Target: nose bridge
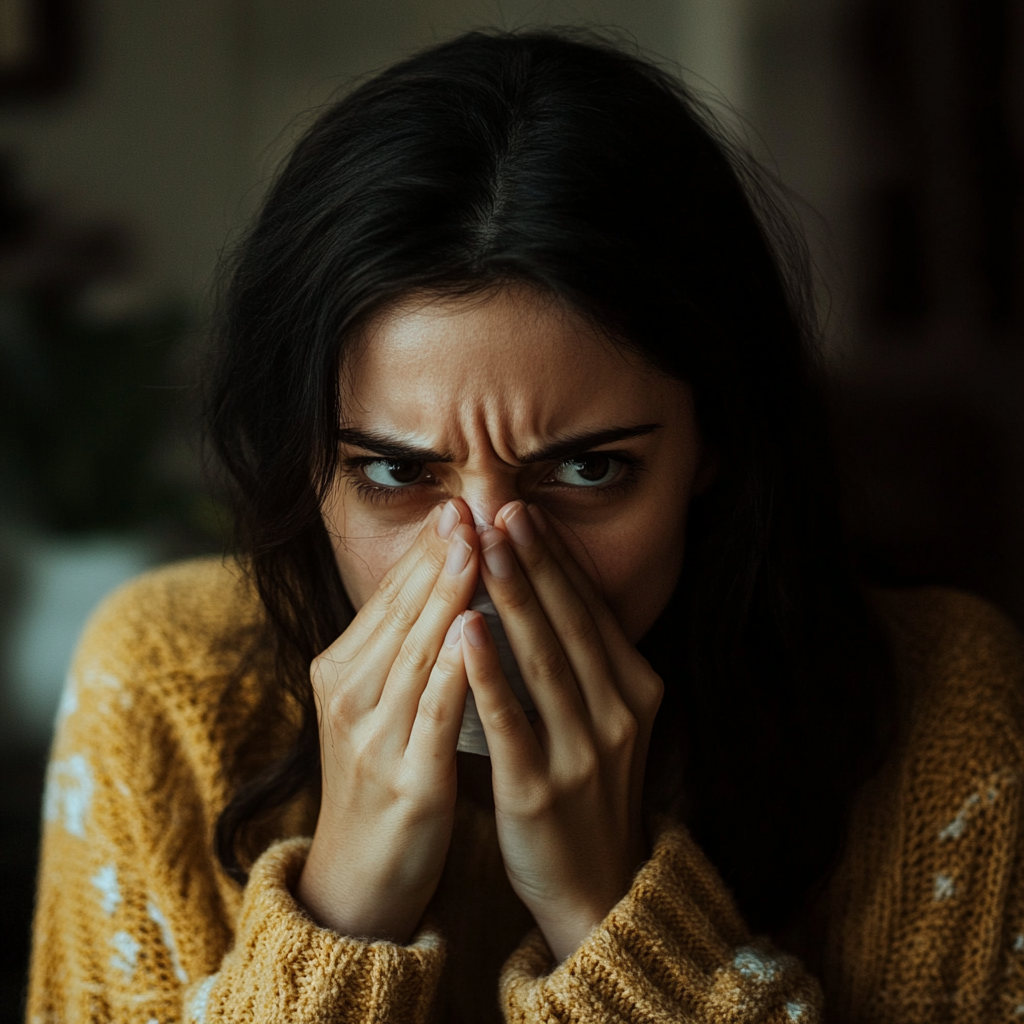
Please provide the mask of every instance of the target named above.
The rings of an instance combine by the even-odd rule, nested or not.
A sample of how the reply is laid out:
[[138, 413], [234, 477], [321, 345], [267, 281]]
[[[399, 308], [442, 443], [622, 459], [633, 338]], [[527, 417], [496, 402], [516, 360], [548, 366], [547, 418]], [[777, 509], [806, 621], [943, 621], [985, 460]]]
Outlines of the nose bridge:
[[515, 472], [506, 467], [490, 465], [477, 472], [463, 477], [461, 496], [468, 504], [477, 526], [493, 525], [496, 514], [501, 507], [518, 497]]
[[458, 469], [459, 494], [468, 504], [477, 527], [493, 525], [496, 513], [507, 503], [519, 497], [519, 483], [520, 469], [506, 461], [512, 451], [507, 439], [512, 434], [509, 411], [501, 402], [481, 405], [466, 403], [463, 407], [463, 429], [467, 444], [466, 457]]

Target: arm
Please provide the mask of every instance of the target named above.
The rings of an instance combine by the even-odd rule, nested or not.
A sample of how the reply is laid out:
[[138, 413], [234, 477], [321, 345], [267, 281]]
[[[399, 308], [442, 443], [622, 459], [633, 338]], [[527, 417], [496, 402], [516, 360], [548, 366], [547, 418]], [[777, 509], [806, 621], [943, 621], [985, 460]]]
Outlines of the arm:
[[855, 805], [847, 852], [826, 893], [830, 926], [823, 957], [825, 1001], [816, 983], [793, 957], [775, 955], [767, 944], [749, 938], [724, 885], [681, 826], [658, 820], [653, 859], [638, 872], [627, 894], [560, 965], [539, 931], [532, 932], [506, 963], [500, 986], [507, 1021], [753, 1021], [828, 1020], [904, 1024], [962, 1024], [1020, 1020], [1024, 1010], [1024, 643], [1008, 623], [977, 599], [947, 594], [908, 601], [894, 630], [899, 674], [918, 693], [908, 728], [888, 769], [872, 780]]
[[568, 958], [558, 965], [539, 929], [532, 932], [506, 962], [499, 984], [506, 1022], [520, 1024], [548, 1019], [585, 1024], [616, 1022], [680, 1021], [790, 1024], [822, 1021], [822, 997], [819, 984], [794, 957], [776, 952], [767, 941], [751, 939], [719, 877], [683, 827], [663, 817], [656, 820], [653, 856], [638, 872], [629, 891]]
[[477, 612], [464, 615], [463, 646], [465, 662], [490, 751], [498, 836], [508, 880], [539, 925], [506, 963], [501, 980], [501, 1002], [508, 1022], [704, 1021], [777, 1022], [821, 1020], [820, 987], [792, 957], [776, 955], [764, 942], [752, 941], [724, 886], [683, 828], [659, 818], [652, 859], [641, 822], [641, 795], [648, 743], [664, 685], [634, 647], [537, 508], [506, 505], [481, 540], [485, 582], [505, 626], [540, 719], [532, 726], [505, 680], [492, 639]]
[[[156, 585], [142, 581], [107, 602], [84, 635], [68, 685], [48, 775], [28, 1011], [29, 1020], [94, 1021], [261, 1021], [425, 1022], [444, 959], [444, 944], [434, 929], [421, 926], [406, 945], [349, 938], [317, 925], [292, 896], [307, 855], [308, 839], [289, 839], [272, 846], [257, 860], [243, 892], [223, 876], [211, 853], [210, 785], [222, 785], [212, 745], [202, 756], [182, 748], [182, 719], [191, 713], [208, 722], [213, 713], [200, 694], [189, 704], [189, 690], [209, 681], [188, 679], [188, 659], [168, 663], [168, 649], [149, 639], [160, 610]], [[182, 674], [173, 700], [161, 687], [160, 679]]]

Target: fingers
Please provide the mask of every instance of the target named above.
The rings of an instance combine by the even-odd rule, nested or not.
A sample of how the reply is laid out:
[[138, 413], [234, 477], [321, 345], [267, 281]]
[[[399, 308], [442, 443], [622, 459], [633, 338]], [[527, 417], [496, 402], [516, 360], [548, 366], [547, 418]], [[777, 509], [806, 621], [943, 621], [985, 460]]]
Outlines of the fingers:
[[[630, 755], [630, 807], [640, 807], [648, 744], [653, 723], [664, 694], [664, 683], [623, 632], [589, 577], [581, 569], [539, 507], [513, 503], [499, 510], [495, 524], [504, 528], [517, 560], [559, 637], [591, 713], [591, 729], [606, 750]], [[599, 649], [605, 660], [605, 672], [584, 652]], [[590, 633], [592, 627], [597, 633], [596, 640]], [[580, 603], [588, 614], [581, 614]]]
[[414, 623], [392, 655], [396, 634], [391, 633], [387, 641], [382, 640], [369, 651], [369, 657], [384, 657], [391, 666], [379, 700], [380, 710], [390, 721], [395, 737], [408, 738], [417, 714], [417, 705], [452, 623], [471, 601], [477, 578], [479, 553], [475, 528], [461, 523], [450, 536], [444, 568], [437, 577], [429, 596]]
[[[320, 701], [339, 702], [345, 706], [337, 712], [346, 717], [375, 706], [379, 700], [389, 671], [402, 645], [427, 602], [449, 553], [450, 539], [460, 530], [469, 530], [475, 539], [475, 530], [460, 522], [463, 516], [472, 518], [465, 503], [452, 501], [442, 510], [431, 514], [410, 550], [386, 576], [385, 580], [348, 629], [314, 661], [311, 671], [312, 681]], [[438, 525], [444, 528], [458, 522], [446, 540], [438, 531]], [[345, 693], [334, 693], [332, 684], [345, 678]], [[462, 608], [455, 608], [448, 619], [449, 623]], [[455, 547], [464, 547], [464, 536]]]
[[613, 739], [631, 733], [636, 721], [651, 717], [650, 706], [660, 704], [661, 682], [624, 634], [593, 583], [576, 562], [537, 506], [526, 507], [520, 501], [505, 506], [496, 516], [496, 525], [503, 525], [516, 559], [559, 639], [596, 727]]
[[[533, 523], [548, 549], [585, 602], [598, 626], [604, 646], [614, 666], [620, 666], [620, 672], [643, 675], [649, 672], [650, 666], [626, 635], [593, 582], [575, 560], [545, 512], [538, 505], [529, 505], [527, 510]], [[656, 680], [652, 688], [653, 692], [649, 699], [656, 705], [660, 704], [660, 680]], [[646, 705], [639, 707], [633, 699], [634, 691], [622, 693], [634, 711], [646, 710]]]
[[349, 637], [352, 650], [358, 650], [374, 630], [379, 626], [394, 604], [402, 599], [404, 587], [415, 574], [437, 575], [447, 555], [448, 539], [460, 523], [473, 524], [472, 514], [464, 501], [454, 499], [431, 510], [412, 545], [385, 575], [372, 596], [360, 610], [343, 636]]
[[[574, 650], [572, 656], [554, 629], [555, 620], [538, 600], [538, 596], [512, 551], [505, 533], [497, 528], [484, 533], [480, 539], [484, 580], [501, 620], [531, 696], [554, 744], [574, 747], [582, 740], [581, 731], [588, 728], [591, 716], [577, 680], [579, 672], [608, 671], [601, 661], [602, 651]], [[586, 615], [586, 609], [581, 600], [566, 587], [564, 597]]]
[[[524, 505], [519, 501], [502, 509], [498, 519], [506, 528], [489, 531], [480, 540], [488, 573], [485, 577], [488, 592], [500, 594], [514, 606], [521, 604], [527, 616], [532, 617], [530, 604], [536, 604], [541, 610], [556, 644], [560, 650], [589, 713], [590, 721], [600, 730], [624, 724], [629, 713], [617, 688], [601, 634], [590, 608], [538, 532]], [[506, 621], [506, 607], [495, 600], [511, 640], [514, 629]], [[498, 574], [507, 571], [505, 580]]]
[[598, 625], [606, 644], [615, 643], [632, 647], [593, 582], [576, 561], [539, 505], [529, 505], [527, 509], [533, 524], [551, 553], [586, 604]]
[[467, 677], [462, 648], [462, 616], [457, 616], [449, 628], [426, 685], [419, 699], [405, 754], [417, 764], [433, 767], [442, 773], [450, 767], [451, 753], [456, 747], [464, 713], [467, 690]]
[[502, 672], [497, 650], [481, 613], [468, 610], [462, 617], [461, 650], [468, 684], [472, 687], [478, 713], [483, 725], [496, 777], [509, 779], [513, 784], [543, 765], [542, 747], [547, 739], [543, 717], [532, 725]]

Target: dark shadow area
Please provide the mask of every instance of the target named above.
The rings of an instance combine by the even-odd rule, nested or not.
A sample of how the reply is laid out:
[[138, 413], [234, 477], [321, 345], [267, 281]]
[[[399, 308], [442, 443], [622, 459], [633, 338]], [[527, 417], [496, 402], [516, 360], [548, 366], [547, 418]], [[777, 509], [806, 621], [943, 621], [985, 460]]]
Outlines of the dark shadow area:
[[6, 752], [0, 759], [0, 835], [4, 836], [0, 848], [0, 890], [4, 895], [4, 919], [0, 934], [0, 1021], [12, 1023], [23, 1019], [39, 840], [44, 773], [46, 757], [43, 751]]
[[1019, 569], [1021, 553], [1019, 495], [1013, 475], [1014, 460], [1004, 427], [996, 418], [942, 399], [916, 399], [864, 390], [838, 397], [835, 404], [836, 429], [846, 485], [845, 505], [854, 558], [867, 579], [884, 586], [943, 585], [974, 592], [995, 603], [1024, 625], [1024, 596]]

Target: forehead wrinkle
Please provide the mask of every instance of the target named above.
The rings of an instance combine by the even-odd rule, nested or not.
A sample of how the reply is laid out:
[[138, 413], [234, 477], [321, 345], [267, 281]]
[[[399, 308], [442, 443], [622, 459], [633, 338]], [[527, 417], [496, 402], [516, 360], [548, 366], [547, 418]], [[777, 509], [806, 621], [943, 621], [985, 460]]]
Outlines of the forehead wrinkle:
[[389, 390], [376, 402], [371, 395], [353, 399], [344, 410], [345, 425], [377, 433], [414, 446], [450, 454], [455, 463], [478, 463], [493, 459], [509, 467], [522, 466], [519, 456], [539, 449], [569, 433], [605, 428], [623, 422], [640, 422], [652, 418], [646, 412], [615, 400], [627, 393], [607, 385], [565, 389], [548, 385], [516, 387], [517, 375], [512, 367], [505, 367], [493, 382], [486, 382], [482, 390], [479, 381], [456, 378], [440, 395], [435, 387], [419, 392], [414, 380], [411, 393]]
[[493, 458], [509, 466], [519, 466], [518, 454], [536, 450], [570, 431], [658, 418], [619, 400], [633, 394], [646, 366], [579, 317], [549, 301], [520, 304], [513, 309], [496, 311], [497, 326], [476, 314], [487, 311], [488, 300], [431, 302], [418, 295], [418, 301], [400, 304], [369, 324], [348, 353], [343, 375], [345, 419], [359, 418], [357, 426], [388, 434], [430, 449], [450, 452], [457, 462]]
[[[507, 466], [519, 468], [523, 465], [521, 456], [540, 449], [594, 419], [592, 415], [586, 415], [587, 409], [578, 414], [575, 407], [570, 408], [554, 394], [532, 407], [526, 401], [500, 401], [489, 408], [482, 409], [478, 425], [479, 434], [487, 438], [487, 446], [493, 455]], [[598, 404], [600, 415], [597, 421], [603, 423], [606, 417], [602, 402]]]

